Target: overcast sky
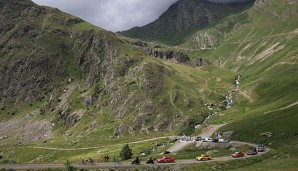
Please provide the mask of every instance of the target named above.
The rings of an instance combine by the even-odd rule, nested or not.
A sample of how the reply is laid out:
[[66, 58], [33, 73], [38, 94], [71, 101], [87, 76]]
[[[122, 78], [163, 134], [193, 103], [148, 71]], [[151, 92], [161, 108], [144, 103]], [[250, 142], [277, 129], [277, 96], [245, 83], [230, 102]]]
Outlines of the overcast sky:
[[[169, 6], [178, 0], [31, 0], [40, 5], [44, 5], [54, 7], [71, 14], [81, 18], [95, 25], [111, 31], [121, 31], [129, 29], [136, 26], [142, 26], [147, 24], [153, 21], [158, 18], [161, 14], [167, 10]], [[221, 2], [242, 1], [248, 1], [246, 0], [208, 0], [219, 3]]]
[[45, 5], [58, 8], [63, 11], [79, 17], [93, 24], [106, 29], [114, 31], [121, 31], [129, 29], [135, 26], [142, 26], [147, 24], [153, 21], [159, 17], [163, 12], [167, 10], [170, 5], [178, 0], [32, 0], [36, 3], [40, 5]]

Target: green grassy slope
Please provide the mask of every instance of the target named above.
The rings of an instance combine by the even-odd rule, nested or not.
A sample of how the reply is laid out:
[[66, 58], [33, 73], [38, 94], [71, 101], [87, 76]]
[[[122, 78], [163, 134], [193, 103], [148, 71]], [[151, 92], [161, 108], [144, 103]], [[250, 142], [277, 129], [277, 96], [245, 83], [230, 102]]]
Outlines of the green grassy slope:
[[[227, 39], [224, 43], [210, 54], [210, 57], [226, 62], [223, 67], [230, 68], [242, 75], [242, 86], [237, 93], [237, 101], [233, 110], [227, 112], [224, 117], [219, 116], [215, 118], [214, 122], [230, 121], [230, 124], [222, 128], [222, 130], [234, 130], [233, 139], [257, 143], [264, 143], [276, 151], [273, 157], [247, 167], [241, 170], [254, 170], [254, 168], [259, 168], [259, 170], [278, 170], [282, 169], [289, 170], [294, 170], [298, 158], [297, 154], [297, 138], [298, 110], [297, 106], [298, 96], [298, 81], [297, 77], [298, 73], [298, 66], [297, 62], [298, 46], [297, 35], [298, 22], [296, 18], [298, 5], [298, 2], [290, 2], [272, 1], [262, 6], [258, 0], [258, 3], [250, 12], [249, 22], [233, 35]], [[266, 132], [272, 132], [273, 136], [269, 138], [260, 134]], [[269, 163], [273, 163], [274, 167], [270, 166]]]
[[[297, 89], [298, 81], [298, 66], [297, 62], [298, 58], [298, 34], [297, 30], [298, 26], [298, 22], [296, 17], [298, 5], [297, 1], [256, 1], [254, 7], [242, 14], [245, 18], [245, 24], [238, 27], [233, 28], [228, 35], [219, 46], [213, 49], [208, 49], [196, 50], [189, 52], [190, 55], [204, 57], [214, 60], [217, 66], [232, 70], [236, 73], [242, 75], [240, 83], [240, 89], [235, 91], [234, 96], [234, 107], [220, 115], [216, 115], [211, 121], [211, 123], [217, 123], [230, 122], [226, 126], [222, 127], [220, 131], [235, 131], [230, 139], [255, 143], [263, 143], [273, 150], [268, 155], [254, 159], [247, 159], [240, 162], [231, 162], [212, 164], [208, 166], [196, 166], [193, 170], [211, 167], [225, 170], [296, 170], [298, 158], [297, 138], [298, 110], [298, 87]], [[272, 137], [267, 137], [260, 134], [265, 132], [269, 132], [273, 133]], [[186, 170], [192, 169], [186, 166]]]

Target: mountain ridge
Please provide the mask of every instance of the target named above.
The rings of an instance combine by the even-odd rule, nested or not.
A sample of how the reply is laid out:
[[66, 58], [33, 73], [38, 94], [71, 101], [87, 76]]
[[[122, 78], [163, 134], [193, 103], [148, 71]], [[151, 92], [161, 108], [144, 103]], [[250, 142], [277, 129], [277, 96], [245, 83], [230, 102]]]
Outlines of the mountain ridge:
[[134, 38], [142, 39], [148, 41], [158, 41], [162, 43], [173, 45], [178, 45], [184, 42], [182, 36], [187, 37], [197, 30], [200, 29], [211, 26], [218, 22], [230, 14], [241, 11], [247, 8], [247, 6], [251, 6], [252, 2], [241, 3], [225, 4], [212, 3], [204, 0], [194, 1], [196, 0], [181, 0], [170, 6], [168, 10], [161, 15], [158, 19], [142, 27], [136, 27], [126, 31], [118, 32], [123, 35]]

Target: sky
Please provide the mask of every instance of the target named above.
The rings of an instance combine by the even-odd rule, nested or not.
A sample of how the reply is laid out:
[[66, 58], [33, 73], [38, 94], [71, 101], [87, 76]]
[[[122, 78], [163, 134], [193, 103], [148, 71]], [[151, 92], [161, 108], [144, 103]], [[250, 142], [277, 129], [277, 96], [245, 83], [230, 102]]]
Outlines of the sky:
[[155, 20], [164, 12], [168, 9], [170, 5], [176, 2], [178, 0], [31, 0], [40, 5], [44, 5], [54, 7], [71, 14], [81, 18], [95, 25], [111, 31], [121, 31], [129, 29], [136, 26], [142, 26], [147, 24]]
[[[155, 20], [164, 12], [168, 9], [170, 5], [174, 3], [179, 0], [31, 0], [40, 5], [44, 5], [54, 7], [78, 17], [79, 17], [92, 24], [108, 30], [114, 31], [124, 31], [136, 26], [142, 26], [147, 24]], [[217, 3], [228, 3], [238, 1], [248, 1], [246, 0], [207, 0]]]

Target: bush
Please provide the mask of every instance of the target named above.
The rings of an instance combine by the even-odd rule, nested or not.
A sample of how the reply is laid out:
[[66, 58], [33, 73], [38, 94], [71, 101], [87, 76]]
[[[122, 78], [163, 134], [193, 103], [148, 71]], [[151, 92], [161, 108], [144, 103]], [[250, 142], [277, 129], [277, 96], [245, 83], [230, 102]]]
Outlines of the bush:
[[124, 160], [130, 159], [132, 156], [133, 155], [132, 150], [127, 143], [122, 149], [120, 153], [120, 157]]

